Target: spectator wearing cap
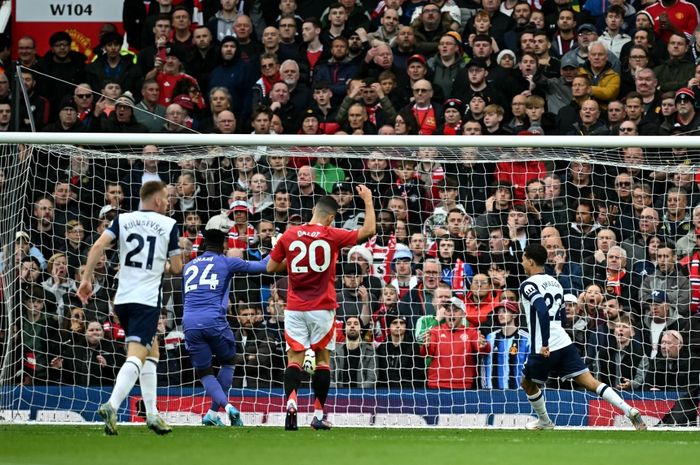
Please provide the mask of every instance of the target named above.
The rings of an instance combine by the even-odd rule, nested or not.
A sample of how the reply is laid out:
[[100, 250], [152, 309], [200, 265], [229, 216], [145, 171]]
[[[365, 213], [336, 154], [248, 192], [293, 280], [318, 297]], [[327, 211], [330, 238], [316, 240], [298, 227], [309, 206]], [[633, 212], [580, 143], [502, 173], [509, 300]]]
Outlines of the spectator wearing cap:
[[491, 347], [482, 334], [473, 326], [464, 324], [465, 310], [464, 302], [454, 296], [443, 308], [444, 314], [444, 322], [430, 329], [420, 350], [422, 355], [427, 356], [427, 386], [431, 389], [473, 389], [477, 387], [476, 382], [478, 371], [477, 356], [490, 353]]
[[327, 82], [332, 94], [332, 98], [331, 102], [333, 106], [340, 104], [346, 95], [348, 81], [358, 73], [359, 69], [359, 65], [353, 62], [349, 57], [348, 40], [344, 37], [340, 36], [334, 38], [331, 42], [330, 57], [326, 62], [318, 65], [313, 76], [314, 83], [321, 81]]
[[495, 307], [496, 324], [493, 331], [488, 333], [485, 338], [492, 348], [491, 352], [482, 358], [481, 387], [485, 389], [517, 389], [520, 383], [523, 368], [530, 351], [530, 343], [528, 331], [519, 328], [519, 322], [520, 314], [517, 302], [503, 300]]
[[354, 193], [352, 183], [340, 181], [333, 184], [330, 189], [329, 194], [337, 201], [339, 208], [336, 213], [335, 224], [336, 227], [347, 229], [354, 229], [360, 226], [364, 219], [364, 212], [356, 209]]
[[[36, 269], [38, 270], [47, 268], [47, 261], [40, 249], [31, 243], [30, 237], [28, 233], [23, 231], [17, 231], [15, 234], [15, 252], [17, 255], [17, 259], [21, 261], [24, 257], [31, 256], [36, 260]], [[4, 255], [7, 256], [9, 252], [9, 248], [3, 248]]]
[[156, 59], [153, 68], [145, 74], [145, 79], [155, 79], [160, 88], [159, 104], [166, 106], [171, 103], [174, 97], [173, 92], [178, 82], [182, 80], [188, 80], [193, 86], [198, 86], [196, 79], [184, 72], [185, 68], [185, 52], [175, 46], [171, 46], [164, 49], [166, 54], [165, 59], [159, 54]]
[[[401, 85], [400, 82], [397, 82], [397, 96], [403, 101], [407, 103], [413, 100], [412, 95], [412, 88], [417, 80], [426, 79], [430, 80], [430, 70], [428, 67], [426, 58], [420, 54], [414, 54], [407, 58], [406, 63], [405, 75], [408, 79], [404, 81], [405, 85]], [[440, 94], [433, 97], [439, 100], [442, 100], [442, 88], [438, 88], [437, 90]]]
[[83, 132], [84, 130], [78, 118], [77, 107], [72, 97], [73, 96], [67, 96], [61, 101], [58, 116], [58, 120], [43, 127], [42, 132]]
[[438, 126], [434, 134], [437, 135], [461, 135], [462, 132], [464, 105], [459, 99], [448, 99], [443, 104], [443, 117], [444, 121], [442, 125]]
[[466, 75], [463, 71], [465, 67], [463, 56], [463, 48], [461, 35], [453, 30], [442, 35], [439, 40], [437, 54], [427, 61], [427, 65], [431, 72], [433, 85], [441, 89], [440, 95], [447, 97], [452, 96], [455, 88], [465, 87], [467, 84]]
[[149, 132], [146, 126], [138, 122], [134, 114], [135, 102], [131, 92], [127, 91], [115, 100], [115, 105], [114, 109], [107, 118], [101, 119], [101, 130], [105, 132], [118, 133], [144, 133]]
[[404, 317], [391, 314], [385, 318], [388, 329], [388, 338], [379, 345], [376, 349], [377, 373], [377, 388], [424, 388], [425, 376], [425, 362], [418, 357], [419, 347], [410, 339], [410, 332], [407, 332], [407, 323]]
[[670, 135], [678, 132], [683, 133], [695, 131], [700, 127], [700, 115], [695, 108], [696, 98], [695, 92], [685, 86], [675, 93], [676, 112], [672, 116], [665, 119], [659, 127], [659, 135]]
[[414, 273], [412, 264], [413, 260], [413, 255], [409, 248], [402, 244], [398, 244], [392, 260], [392, 274], [390, 284], [397, 290], [399, 299], [403, 298], [404, 296], [419, 284], [419, 279]]
[[103, 52], [92, 62], [86, 66], [85, 71], [86, 81], [93, 88], [99, 88], [107, 77], [119, 82], [123, 91], [130, 91], [135, 94], [139, 91], [142, 78], [140, 67], [136, 65], [132, 55], [122, 55], [121, 50], [123, 41], [123, 37], [117, 32], [107, 32], [100, 37], [100, 47]]
[[59, 31], [52, 34], [49, 39], [50, 49], [39, 61], [36, 67], [37, 71], [53, 77], [49, 79], [40, 79], [39, 92], [48, 99], [53, 112], [52, 117], [57, 115], [60, 102], [64, 96], [72, 94], [75, 86], [80, 83], [85, 81], [85, 63], [87, 59], [85, 55], [79, 52], [71, 50], [72, 37], [65, 31]]
[[572, 91], [572, 84], [574, 79], [578, 73], [578, 63], [574, 56], [570, 56], [566, 59], [562, 59], [560, 65], [559, 76], [553, 77], [548, 77], [541, 73], [536, 74], [535, 79], [536, 87], [536, 91], [543, 93], [547, 104], [547, 111], [555, 115], [557, 115], [562, 108], [570, 104], [573, 98]]
[[370, 323], [372, 313], [377, 309], [378, 304], [373, 293], [363, 284], [364, 272], [361, 266], [354, 262], [347, 262], [342, 264], [342, 276], [340, 280], [340, 285], [336, 292], [336, 296], [339, 306], [336, 310], [336, 315], [338, 319], [344, 319], [352, 316], [359, 317], [364, 328]]
[[498, 103], [503, 107], [506, 100], [502, 93], [492, 86], [490, 86], [487, 79], [489, 75], [489, 67], [487, 61], [482, 58], [474, 58], [468, 63], [466, 68], [467, 78], [469, 85], [462, 88], [457, 88], [452, 96], [459, 99], [468, 105], [471, 111], [471, 102], [472, 98], [476, 93], [483, 99], [484, 107], [491, 103]]
[[[562, 59], [568, 56], [576, 58], [579, 66], [584, 66], [588, 57], [588, 49], [590, 44], [598, 40], [598, 33], [596, 28], [593, 24], [587, 23], [577, 26], [577, 46], [573, 48], [562, 57]], [[608, 57], [608, 61], [613, 70], [619, 74], [621, 70], [621, 64], [619, 59], [616, 55], [609, 51], [607, 51]]]

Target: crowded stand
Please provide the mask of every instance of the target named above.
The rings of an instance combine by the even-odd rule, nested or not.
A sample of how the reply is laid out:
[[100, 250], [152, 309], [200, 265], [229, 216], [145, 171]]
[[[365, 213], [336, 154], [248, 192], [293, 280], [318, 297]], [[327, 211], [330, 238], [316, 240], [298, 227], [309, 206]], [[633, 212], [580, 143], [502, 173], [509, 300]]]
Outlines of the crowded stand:
[[[138, 210], [140, 185], [157, 179], [169, 185], [169, 216], [177, 221], [184, 262], [199, 255], [205, 227], [228, 233], [227, 255], [257, 261], [265, 258], [286, 228], [309, 221], [316, 201], [328, 193], [338, 202], [337, 228], [361, 228], [365, 213], [354, 187], [362, 183], [371, 190], [376, 214], [376, 236], [344, 252], [337, 262], [336, 350], [331, 361], [332, 385], [337, 388], [458, 389], [518, 389], [531, 341], [520, 304], [520, 285], [527, 277], [521, 265], [524, 248], [535, 241], [548, 249], [546, 271], [563, 286], [566, 330], [590, 371], [610, 386], [628, 392], [656, 390], [686, 392], [685, 422], [696, 421], [700, 384], [700, 180], [692, 150], [665, 152], [626, 146], [607, 153], [605, 163], [590, 149], [572, 158], [538, 157], [532, 149], [519, 149], [521, 157], [506, 162], [480, 157], [477, 149], [457, 150], [447, 157], [440, 148], [367, 149], [362, 157], [334, 156], [334, 148], [304, 147], [303, 135], [435, 135], [468, 136], [591, 135], [694, 135], [700, 125], [700, 3], [685, 0], [584, 2], [565, 0], [343, 0], [339, 2], [298, 0], [124, 0], [124, 33], [105, 23], [92, 60], [72, 49], [72, 37], [62, 30], [51, 34], [48, 53], [38, 57], [32, 36], [4, 39], [5, 58], [15, 49], [30, 110], [13, 96], [16, 75], [8, 57], [0, 65], [0, 131], [13, 131], [11, 114], [17, 112], [19, 129], [64, 133], [257, 134], [299, 134], [299, 146], [286, 151], [206, 149], [200, 157], [153, 145], [134, 147], [129, 159], [35, 152], [22, 225], [2, 251], [16, 269], [16, 319], [0, 333], [8, 350], [13, 384], [111, 386], [125, 357], [123, 331], [111, 305], [118, 280], [118, 257], [109, 250], [96, 266], [91, 297], [86, 305], [75, 297], [90, 247], [118, 214]], [[284, 312], [288, 282], [284, 273], [234, 276], [227, 317], [237, 341], [233, 388], [282, 388], [285, 363]], [[157, 379], [160, 387], [193, 387], [196, 381], [182, 333], [183, 277], [165, 276], [158, 337], [161, 350]], [[550, 378], [549, 386], [573, 390], [571, 383]]]

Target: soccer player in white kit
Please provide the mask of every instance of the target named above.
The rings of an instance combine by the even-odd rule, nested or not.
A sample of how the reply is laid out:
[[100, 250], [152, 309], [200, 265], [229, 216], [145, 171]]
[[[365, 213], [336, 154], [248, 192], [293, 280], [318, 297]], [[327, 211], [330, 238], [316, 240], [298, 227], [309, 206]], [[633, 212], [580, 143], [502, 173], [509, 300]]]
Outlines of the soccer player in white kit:
[[171, 428], [158, 414], [156, 403], [157, 378], [156, 373], [159, 356], [158, 344], [154, 343], [160, 311], [162, 279], [165, 272], [180, 274], [183, 267], [178, 241], [179, 234], [175, 219], [165, 216], [168, 206], [168, 192], [165, 184], [159, 181], [151, 181], [143, 184], [140, 191], [142, 210], [121, 214], [116, 217], [91, 248], [87, 258], [86, 267], [77, 295], [85, 305], [92, 294], [92, 281], [95, 267], [107, 248], [116, 240], [120, 256], [119, 283], [114, 299], [115, 312], [126, 333], [127, 359], [120, 369], [109, 401], [100, 406], [98, 413], [104, 421], [106, 435], [116, 435], [117, 410], [127, 396], [138, 379], [147, 413], [147, 426], [160, 435], [171, 432]]
[[547, 259], [547, 251], [541, 244], [533, 243], [525, 248], [522, 258], [522, 265], [528, 277], [520, 286], [521, 303], [527, 320], [531, 345], [531, 352], [525, 365], [521, 385], [538, 418], [527, 424], [526, 428], [532, 430], [551, 429], [555, 426], [548, 415], [542, 391], [538, 385], [544, 385], [551, 372], [563, 379], [572, 379], [581, 386], [597, 394], [612, 405], [622, 410], [637, 430], [645, 430], [646, 426], [639, 411], [628, 404], [609, 386], [594, 378], [584, 363], [562, 326], [562, 322], [566, 317], [563, 288], [555, 278], [544, 273], [544, 265]]

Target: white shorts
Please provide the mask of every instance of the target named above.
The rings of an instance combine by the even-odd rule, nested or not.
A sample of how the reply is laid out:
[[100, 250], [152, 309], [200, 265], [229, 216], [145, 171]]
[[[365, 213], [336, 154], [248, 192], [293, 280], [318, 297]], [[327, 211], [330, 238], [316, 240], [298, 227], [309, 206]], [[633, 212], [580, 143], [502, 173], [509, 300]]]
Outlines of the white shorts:
[[298, 352], [302, 352], [310, 348], [315, 351], [321, 349], [334, 350], [335, 346], [335, 311], [331, 310], [316, 310], [306, 311], [284, 310], [285, 326], [285, 339], [287, 344], [287, 348]]

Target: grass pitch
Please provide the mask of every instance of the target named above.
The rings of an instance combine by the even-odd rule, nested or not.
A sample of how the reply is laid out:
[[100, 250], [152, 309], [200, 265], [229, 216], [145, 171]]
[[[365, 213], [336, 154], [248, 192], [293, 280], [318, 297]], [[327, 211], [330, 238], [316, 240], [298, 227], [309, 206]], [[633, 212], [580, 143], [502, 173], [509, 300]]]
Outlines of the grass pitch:
[[700, 453], [700, 433], [696, 431], [654, 431], [562, 430], [532, 432], [520, 430], [372, 429], [337, 428], [323, 433], [304, 428], [296, 432], [286, 432], [279, 428], [237, 428], [175, 427], [173, 433], [163, 437], [157, 436], [142, 426], [121, 426], [117, 437], [105, 437], [101, 426], [2, 425], [0, 429], [0, 464], [9, 465], [65, 464], [70, 465], [92, 464], [107, 465], [143, 464], [192, 465], [206, 464], [249, 465], [317, 465], [404, 465], [495, 464], [500, 465], [523, 464], [551, 465], [656, 464], [696, 464]]

